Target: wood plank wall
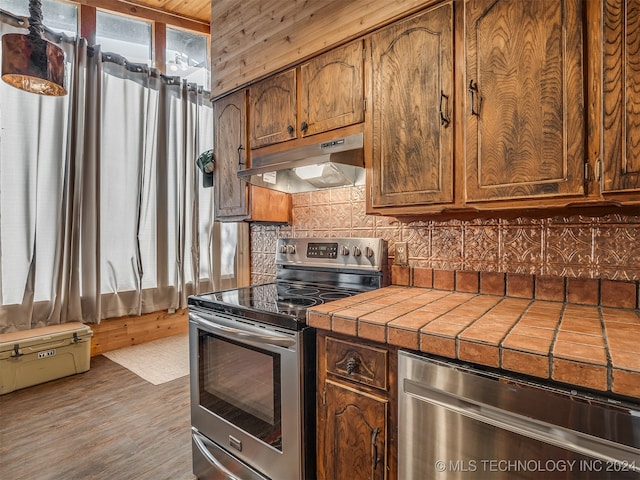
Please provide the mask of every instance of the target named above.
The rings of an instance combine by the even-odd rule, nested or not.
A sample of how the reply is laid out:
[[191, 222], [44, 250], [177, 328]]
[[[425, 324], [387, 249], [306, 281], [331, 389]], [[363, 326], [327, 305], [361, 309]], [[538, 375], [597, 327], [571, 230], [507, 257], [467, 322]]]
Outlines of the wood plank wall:
[[358, 37], [397, 19], [415, 12], [435, 1], [431, 0], [312, 0], [301, 1], [280, 0], [217, 0], [212, 2], [211, 21], [212, 94], [214, 98], [300, 62], [336, 46]]
[[92, 324], [89, 325], [93, 332], [91, 344], [91, 356], [95, 356], [109, 351], [174, 335], [188, 332], [188, 310], [184, 309], [172, 314], [165, 312], [156, 312], [139, 316], [128, 316], [111, 319], [107, 319], [96, 325]]

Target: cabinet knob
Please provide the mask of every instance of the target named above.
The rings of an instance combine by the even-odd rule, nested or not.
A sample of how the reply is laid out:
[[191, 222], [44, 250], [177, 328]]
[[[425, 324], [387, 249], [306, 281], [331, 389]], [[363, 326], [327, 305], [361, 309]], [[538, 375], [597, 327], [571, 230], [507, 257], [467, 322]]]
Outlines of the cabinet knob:
[[309, 126], [307, 122], [305, 121], [304, 120], [301, 124], [301, 130], [306, 133], [308, 129]]
[[353, 357], [351, 357], [347, 360], [346, 364], [346, 368], [347, 374], [351, 375], [356, 369], [358, 365], [358, 361]]
[[293, 136], [295, 130], [293, 126], [291, 125], [290, 124], [287, 128], [287, 130], [290, 136]]

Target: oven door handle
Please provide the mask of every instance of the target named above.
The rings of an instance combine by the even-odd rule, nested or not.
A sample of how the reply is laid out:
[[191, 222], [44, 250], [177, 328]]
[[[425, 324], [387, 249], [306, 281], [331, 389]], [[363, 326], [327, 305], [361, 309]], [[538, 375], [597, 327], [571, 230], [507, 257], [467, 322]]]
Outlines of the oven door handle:
[[205, 325], [210, 329], [219, 331], [229, 337], [242, 341], [251, 341], [262, 344], [267, 344], [284, 347], [290, 347], [296, 345], [296, 340], [287, 336], [275, 334], [270, 334], [270, 335], [247, 331], [217, 324], [195, 313], [190, 313], [190, 316], [199, 322]]

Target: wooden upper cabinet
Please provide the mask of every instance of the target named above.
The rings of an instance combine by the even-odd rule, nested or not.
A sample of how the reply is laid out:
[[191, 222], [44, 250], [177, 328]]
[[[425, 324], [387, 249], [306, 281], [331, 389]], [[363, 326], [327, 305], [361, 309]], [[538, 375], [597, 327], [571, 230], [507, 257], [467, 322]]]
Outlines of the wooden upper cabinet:
[[291, 69], [261, 81], [251, 86], [249, 90], [250, 102], [250, 122], [251, 148], [253, 149], [276, 143], [293, 139], [297, 137], [296, 122], [297, 117], [296, 110], [296, 69]]
[[585, 131], [582, 55], [582, 0], [467, 0], [465, 4], [466, 68], [466, 202], [584, 195]]
[[372, 207], [393, 207], [453, 202], [453, 33], [453, 9], [450, 1], [410, 19], [393, 24], [371, 35], [372, 96]]
[[214, 115], [214, 220], [219, 221], [256, 221], [278, 223], [288, 223], [291, 219], [291, 196], [288, 194], [251, 185], [244, 180], [238, 178], [237, 173], [239, 169], [245, 168], [247, 156], [247, 128], [246, 115], [247, 109], [246, 90], [242, 90], [217, 100], [213, 103]]
[[604, 0], [603, 5], [603, 21], [604, 25], [603, 58], [603, 156], [602, 189], [603, 193], [640, 190], [640, 107], [640, 35], [640, 0]]
[[300, 130], [303, 136], [311, 135], [364, 121], [364, 96], [363, 75], [364, 53], [362, 40], [343, 47], [332, 50], [303, 64], [300, 69]]
[[[254, 149], [362, 122], [364, 118], [363, 51], [362, 41], [358, 41], [323, 54], [301, 65], [298, 74], [295, 68], [273, 76], [259, 82], [250, 87], [250, 116], [251, 148]], [[300, 96], [298, 105], [298, 91]]]
[[214, 115], [214, 186], [215, 192], [214, 215], [216, 220], [244, 219], [248, 215], [247, 198], [247, 183], [237, 177], [237, 172], [241, 165], [245, 163], [246, 155], [246, 94], [244, 89], [235, 93], [217, 100], [213, 105]]

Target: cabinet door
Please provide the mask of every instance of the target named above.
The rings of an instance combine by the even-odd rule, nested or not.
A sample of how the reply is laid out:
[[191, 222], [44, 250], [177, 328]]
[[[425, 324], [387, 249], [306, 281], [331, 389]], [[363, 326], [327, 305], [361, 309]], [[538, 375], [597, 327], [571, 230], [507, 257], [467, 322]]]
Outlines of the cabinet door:
[[467, 77], [466, 110], [466, 201], [477, 201], [579, 195], [584, 193], [584, 115], [582, 53], [582, 1], [576, 0], [466, 0], [465, 5]]
[[216, 101], [213, 106], [214, 110], [214, 176], [215, 196], [214, 215], [217, 220], [245, 219], [248, 213], [247, 206], [247, 183], [237, 177], [237, 172], [241, 164], [245, 164], [246, 148], [246, 94], [243, 90]]
[[300, 130], [303, 136], [310, 135], [353, 124], [362, 122], [364, 117], [363, 58], [364, 54], [363, 43], [359, 41], [319, 56], [301, 66], [300, 74], [301, 96], [300, 100], [301, 104]]
[[635, 191], [640, 190], [640, 104], [640, 37], [638, 33], [640, 26], [640, 0], [604, 0], [603, 5], [604, 36], [603, 81], [603, 99], [604, 133], [603, 156], [604, 163], [602, 192]]
[[324, 450], [318, 457], [320, 472], [324, 468], [324, 480], [353, 479], [365, 480], [369, 479], [382, 480], [386, 478], [388, 400], [354, 390], [328, 380], [325, 384], [326, 406], [326, 421], [324, 425], [323, 440]]
[[296, 138], [296, 75], [295, 68], [266, 79], [250, 87], [249, 91], [250, 101], [251, 149]]
[[401, 206], [453, 202], [453, 130], [452, 126], [453, 76], [452, 4], [446, 3], [411, 19], [391, 25], [371, 36], [373, 146], [372, 207]]

